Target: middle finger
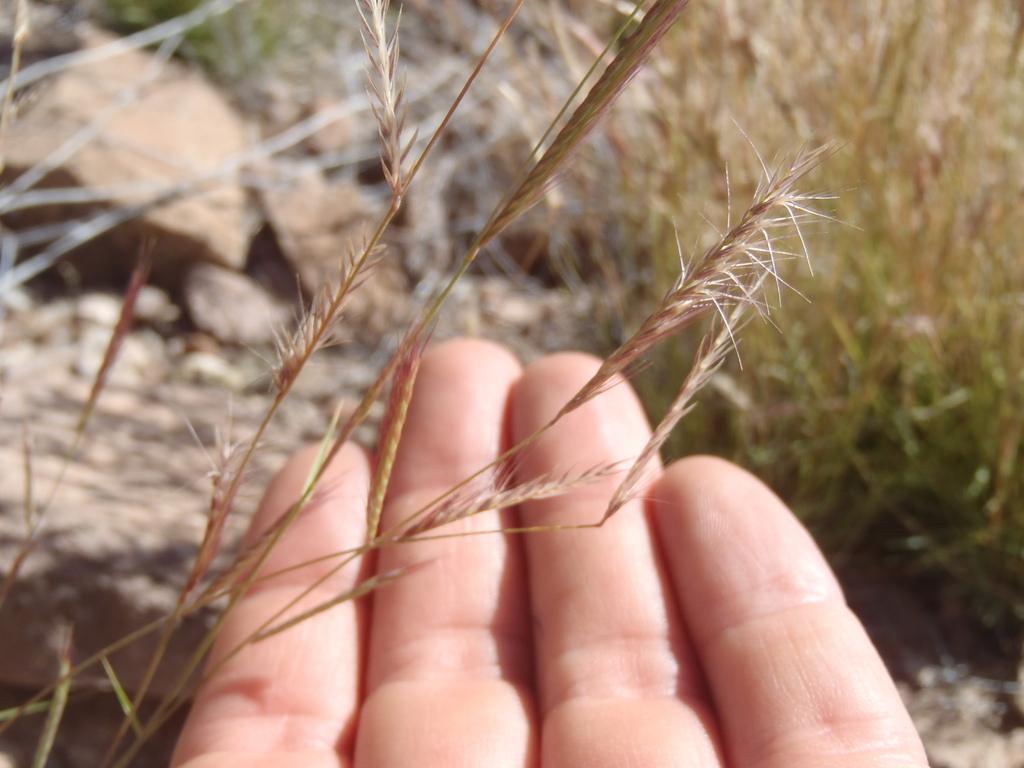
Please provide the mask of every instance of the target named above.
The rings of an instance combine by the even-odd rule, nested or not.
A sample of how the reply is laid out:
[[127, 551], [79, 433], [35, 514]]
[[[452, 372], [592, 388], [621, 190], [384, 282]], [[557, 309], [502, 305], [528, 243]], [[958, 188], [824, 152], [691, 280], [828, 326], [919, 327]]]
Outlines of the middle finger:
[[[667, 765], [714, 766], [720, 763], [704, 686], [683, 631], [672, 590], [661, 570], [655, 539], [640, 497], [623, 507], [599, 529], [559, 530], [528, 535], [525, 539], [535, 626], [538, 684], [542, 717], [542, 762], [545, 768]], [[548, 474], [577, 473], [599, 466], [636, 457], [651, 434], [640, 405], [628, 385], [615, 386], [570, 414], [522, 455], [520, 481]], [[517, 442], [544, 425], [597, 370], [597, 360], [578, 354], [552, 356], [528, 368], [512, 395], [512, 439]], [[563, 496], [524, 504], [521, 515], [524, 525], [580, 525], [599, 521], [622, 476], [575, 489]]]
[[[414, 565], [419, 567], [374, 594], [366, 699], [357, 742], [357, 765], [449, 768], [487, 765], [521, 767], [532, 758], [532, 717], [524, 691], [532, 674], [521, 557], [515, 538], [493, 534], [416, 541], [385, 546], [379, 553], [378, 572]], [[516, 361], [502, 349], [480, 341], [461, 341], [442, 345], [425, 356], [416, 384], [381, 523], [385, 532], [496, 459], [503, 446], [506, 403], [510, 387], [521, 371]], [[502, 526], [501, 515], [491, 510], [454, 522], [425, 535], [494, 530]]]

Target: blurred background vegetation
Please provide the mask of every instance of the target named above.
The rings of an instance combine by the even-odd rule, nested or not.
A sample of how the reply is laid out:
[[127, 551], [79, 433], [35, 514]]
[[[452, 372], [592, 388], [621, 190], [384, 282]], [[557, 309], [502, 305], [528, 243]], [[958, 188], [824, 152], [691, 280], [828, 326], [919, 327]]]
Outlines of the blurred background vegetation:
[[[259, 81], [286, 73], [295, 79], [308, 76], [311, 66], [330, 52], [343, 25], [336, 3], [331, 0], [241, 0], [225, 13], [218, 13], [189, 29], [177, 50], [178, 56], [201, 66], [214, 79], [231, 90], [236, 99], [244, 103], [259, 86]], [[136, 32], [215, 4], [214, 0], [98, 0], [101, 4], [98, 14], [110, 29], [121, 34]]]
[[[1024, 8], [1018, 0], [969, 0], [833, 2], [816, 0], [694, 2], [595, 143], [589, 169], [569, 179], [559, 215], [576, 217], [564, 237], [551, 232], [544, 251], [564, 274], [566, 260], [601, 274], [612, 290], [606, 333], [616, 342], [669, 286], [686, 254], [699, 248], [745, 204], [763, 173], [759, 154], [770, 164], [805, 145], [833, 141], [839, 149], [811, 178], [826, 198], [819, 207], [841, 222], [804, 232], [814, 275], [798, 259], [782, 266], [783, 277], [798, 293], [779, 291], [769, 323], [754, 320], [743, 331], [739, 351], [683, 425], [671, 450], [676, 454], [710, 452], [729, 457], [760, 475], [805, 518], [834, 558], [868, 552], [913, 571], [946, 572], [988, 621], [1024, 616], [1024, 65], [1021, 44]], [[299, 28], [289, 0], [253, 0], [190, 34], [185, 52], [225, 80], [257, 76], [268, 62], [310, 54], [310, 23]], [[527, 10], [536, 31], [586, 40], [578, 24], [604, 39], [622, 12], [609, 3], [547, 1]], [[695, 332], [653, 358], [638, 384], [656, 418], [687, 370], [699, 335]], [[198, 0], [105, 0], [114, 27], [132, 30], [192, 9]], [[465, 45], [466, 28], [435, 23], [429, 28], [434, 44]], [[434, 20], [458, 17], [460, 5], [496, 12], [497, 3], [447, 1], [429, 12]], [[404, 27], [414, 36], [423, 4], [412, 0]], [[329, 7], [311, 15], [327, 19]]]
[[[732, 199], [743, 203], [761, 171], [747, 141], [769, 159], [807, 141], [834, 140], [839, 150], [812, 178], [820, 191], [836, 196], [820, 206], [843, 223], [806, 232], [814, 275], [794, 261], [783, 275], [807, 300], [784, 291], [769, 323], [753, 321], [743, 332], [738, 355], [675, 438], [674, 453], [709, 452], [727, 456], [759, 474], [807, 520], [834, 557], [871, 551], [914, 571], [938, 569], [950, 574], [987, 620], [1024, 616], [1024, 185], [1024, 74], [1021, 56], [1022, 5], [1015, 2], [787, 2], [775, 0], [756, 4], [694, 3], [662, 56], [661, 123], [664, 150], [644, 151], [654, 142], [634, 142], [628, 164], [639, 171], [634, 184], [651, 192], [649, 204], [631, 212], [639, 246], [619, 267], [628, 295], [662, 292], [679, 258], [674, 221], [686, 248], [705, 217], [720, 226], [729, 203], [719, 170], [728, 165]], [[684, 343], [655, 360], [643, 379], [642, 390], [655, 412], [667, 398], [691, 352]], [[630, 262], [641, 257], [654, 265], [649, 278], [631, 275]]]

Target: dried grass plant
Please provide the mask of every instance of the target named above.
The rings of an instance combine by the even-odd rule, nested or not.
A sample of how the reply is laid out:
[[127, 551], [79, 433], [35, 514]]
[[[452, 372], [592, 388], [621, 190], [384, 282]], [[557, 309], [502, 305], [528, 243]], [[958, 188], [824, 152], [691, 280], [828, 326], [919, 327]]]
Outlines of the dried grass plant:
[[[554, 495], [614, 473], [621, 485], [599, 525], [635, 494], [638, 482], [700, 390], [732, 354], [747, 313], [766, 313], [774, 295], [782, 295], [784, 261], [807, 258], [802, 227], [821, 216], [814, 207], [819, 198], [798, 189], [829, 150], [805, 153], [774, 168], [762, 164], [761, 177], [741, 214], [723, 217], [724, 226], [696, 256], [674, 249], [674, 276], [666, 291], [593, 377], [545, 428], [391, 529], [380, 529], [380, 515], [424, 346], [450, 292], [488, 245], [544, 198], [581, 152], [585, 141], [609, 115], [627, 85], [637, 77], [687, 5], [686, 0], [656, 0], [621, 17], [578, 86], [537, 143], [518, 176], [481, 225], [441, 286], [421, 307], [394, 352], [360, 402], [346, 418], [337, 413], [322, 441], [320, 456], [304, 490], [287, 513], [257, 541], [236, 554], [223, 572], [211, 572], [249, 462], [307, 362], [333, 341], [350, 299], [382, 260], [391, 258], [382, 237], [400, 210], [410, 187], [429, 171], [426, 163], [457, 110], [464, 107], [494, 50], [514, 28], [521, 0], [494, 25], [495, 33], [444, 114], [420, 138], [410, 128], [407, 88], [399, 46], [399, 16], [386, 0], [359, 0], [370, 106], [378, 126], [383, 174], [392, 200], [378, 227], [341, 259], [336, 277], [323, 286], [293, 331], [280, 334], [277, 362], [270, 372], [273, 398], [261, 426], [244, 444], [220, 446], [205, 534], [172, 613], [73, 666], [67, 653], [56, 681], [19, 707], [2, 713], [1, 730], [28, 712], [46, 708], [50, 715], [39, 743], [36, 764], [45, 765], [64, 703], [77, 675], [125, 645], [154, 633], [158, 647], [144, 680], [129, 696], [111, 668], [105, 667], [127, 713], [102, 765], [126, 767], [156, 730], [189, 702], [193, 677], [223, 623], [319, 483], [325, 467], [382, 398], [385, 404], [367, 510], [368, 538], [359, 550], [336, 553], [334, 571], [369, 551], [436, 534], [445, 524], [485, 510]], [[678, 333], [706, 319], [702, 339], [650, 441], [630, 466], [593, 467], [575, 474], [516, 484], [508, 470], [538, 436], [621, 377], [633, 374]], [[220, 617], [183, 672], [177, 686], [152, 709], [141, 707], [157, 668], [185, 617], [212, 604], [221, 607]], [[68, 248], [134, 211], [69, 226], [43, 254], [7, 267], [0, 277], [0, 292], [51, 266]], [[283, 619], [286, 609], [242, 643], [255, 643], [346, 600], [353, 600], [395, 578], [416, 578], [416, 573], [381, 573], [295, 617]], [[78, 429], [80, 438], [129, 326], [132, 303], [142, 283], [141, 272], [127, 293], [126, 307]], [[26, 556], [46, 518], [46, 504], [26, 500]], [[134, 43], [180, 38], [185, 29], [176, 20], [139, 34]], [[311, 127], [307, 124], [237, 160], [236, 167], [261, 153], [273, 152]], [[32, 185], [26, 182], [0, 193], [0, 205], [22, 204]], [[227, 9], [231, 3], [213, 1], [192, 12], [190, 22]], [[191, 186], [158, 191], [147, 205], [188, 191]], [[5, 593], [17, 577], [17, 566], [5, 581]], [[217, 169], [194, 182], [198, 186], [224, 169]], [[18, 78], [37, 76], [25, 69]]]
[[[737, 151], [738, 125], [767, 153], [827, 133], [841, 146], [835, 157], [810, 177], [819, 188], [840, 190], [834, 213], [848, 225], [807, 232], [814, 240], [816, 278], [800, 285], [809, 302], [791, 299], [772, 327], [755, 324], [745, 330], [743, 370], [728, 360], [703, 408], [684, 424], [674, 449], [727, 455], [766, 478], [808, 521], [837, 558], [863, 552], [913, 573], [925, 570], [947, 574], [951, 594], [969, 598], [986, 621], [1024, 618], [1024, 281], [1022, 187], [1024, 100], [1021, 5], [1016, 2], [975, 3], [944, 0], [933, 4], [774, 2], [695, 6], [664, 44], [648, 85], [659, 97], [660, 117], [625, 147], [635, 190], [650, 190], [632, 214], [632, 252], [623, 250], [618, 272], [625, 296], [658, 296], [674, 279], [676, 246], [674, 229], [648, 215], [651, 206], [685, 229], [700, 214], [715, 218], [729, 203], [710, 171], [728, 157], [733, 195], [754, 185], [761, 170]], [[692, 340], [654, 362], [644, 386], [649, 401], [668, 403], [674, 392], [661, 384], [689, 367], [686, 351], [700, 342]], [[651, 253], [655, 273], [640, 275], [629, 262]], [[686, 209], [695, 198], [705, 207]]]

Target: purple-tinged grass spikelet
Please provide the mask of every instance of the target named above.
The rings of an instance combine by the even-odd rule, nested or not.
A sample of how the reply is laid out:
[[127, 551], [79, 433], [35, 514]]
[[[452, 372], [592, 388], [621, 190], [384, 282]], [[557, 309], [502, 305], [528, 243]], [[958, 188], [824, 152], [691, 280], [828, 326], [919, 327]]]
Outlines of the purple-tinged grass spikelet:
[[705, 336], [691, 368], [674, 399], [642, 450], [629, 469], [609, 504], [601, 521], [602, 524], [637, 494], [646, 484], [647, 477], [662, 448], [674, 429], [682, 419], [694, 406], [694, 397], [708, 382], [724, 361], [727, 354], [735, 346], [734, 335], [747, 304], [739, 303], [734, 306], [731, 316], [721, 321], [722, 327], [716, 332], [713, 327]]
[[403, 337], [402, 345], [396, 354], [398, 361], [392, 380], [391, 390], [380, 429], [374, 469], [367, 507], [367, 530], [369, 539], [373, 540], [377, 535], [386, 494], [412, 397], [413, 390], [427, 341], [422, 332], [422, 326], [417, 325]]
[[363, 28], [362, 32], [363, 44], [374, 74], [368, 74], [370, 105], [377, 123], [382, 152], [381, 156], [383, 173], [394, 195], [392, 207], [395, 211], [401, 204], [408, 181], [403, 172], [403, 164], [412, 145], [412, 140], [403, 144], [403, 135], [407, 112], [405, 100], [405, 80], [398, 74], [399, 44], [398, 29], [401, 13], [390, 33], [386, 24], [386, 16], [390, 6], [389, 0], [363, 0], [358, 6]]
[[82, 410], [76, 429], [76, 442], [80, 439], [94, 411], [96, 403], [107, 382], [111, 371], [134, 321], [136, 304], [142, 289], [146, 284], [152, 265], [152, 243], [147, 242], [142, 247], [125, 292], [118, 320], [112, 333], [99, 368], [95, 375], [88, 400]]
[[[626, 376], [640, 363], [651, 349], [690, 325], [707, 311], [713, 309], [721, 315], [730, 307], [743, 302], [767, 314], [767, 308], [760, 294], [765, 278], [779, 280], [776, 263], [779, 258], [808, 258], [800, 229], [802, 224], [811, 219], [829, 217], [810, 206], [817, 196], [796, 192], [794, 186], [833, 149], [825, 147], [799, 157], [783, 170], [769, 174], [759, 187], [751, 204], [737, 222], [713, 245], [689, 265], [682, 261], [680, 274], [659, 305], [642, 323], [634, 334], [607, 357], [593, 377], [564, 407], [557, 418], [579, 407], [602, 392], [614, 382], [616, 376]], [[802, 244], [803, 252], [782, 251], [777, 243], [788, 228], [794, 229]]]
[[414, 515], [411, 523], [399, 533], [396, 540], [407, 541], [418, 538], [447, 524], [487, 511], [510, 508], [529, 501], [560, 496], [575, 488], [593, 483], [621, 472], [621, 467], [616, 464], [598, 466], [582, 472], [564, 474], [557, 476], [543, 476], [518, 484], [493, 479], [461, 486], [456, 492], [447, 494]]
[[236, 481], [239, 470], [238, 464], [242, 454], [241, 446], [230, 442], [218, 433], [217, 465], [210, 474], [213, 482], [206, 527], [197, 556], [182, 592], [183, 601], [187, 602], [198, 585], [207, 574], [221, 548], [225, 526], [233, 508], [239, 485]]

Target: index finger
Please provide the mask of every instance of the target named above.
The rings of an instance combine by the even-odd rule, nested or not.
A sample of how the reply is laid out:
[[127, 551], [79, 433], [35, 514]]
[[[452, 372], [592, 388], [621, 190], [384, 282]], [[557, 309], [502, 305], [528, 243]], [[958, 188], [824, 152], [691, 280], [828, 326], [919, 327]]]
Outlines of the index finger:
[[[369, 473], [369, 458], [356, 446], [346, 445], [327, 469], [314, 494], [269, 555], [260, 572], [273, 577], [253, 584], [226, 620], [211, 653], [211, 673], [200, 688], [172, 762], [173, 766], [232, 768], [284, 767], [325, 768], [345, 764], [345, 755], [351, 755], [358, 702], [362, 651], [358, 644], [366, 608], [357, 601], [346, 601], [256, 643], [245, 644], [254, 633], [351, 590], [359, 581], [359, 561], [332, 574], [339, 558], [329, 556], [361, 545], [365, 540], [365, 512]], [[272, 525], [299, 497], [316, 454], [316, 446], [293, 459], [271, 484], [250, 529], [250, 541]]]

